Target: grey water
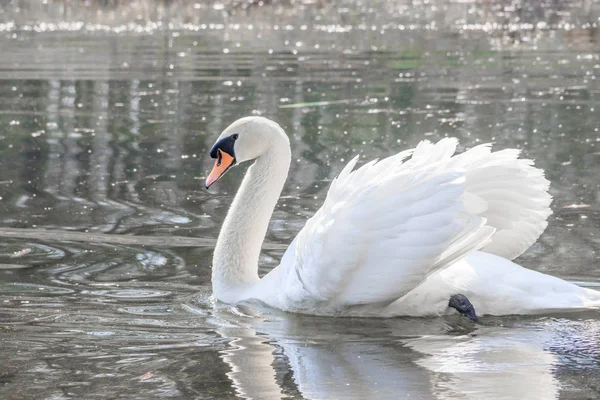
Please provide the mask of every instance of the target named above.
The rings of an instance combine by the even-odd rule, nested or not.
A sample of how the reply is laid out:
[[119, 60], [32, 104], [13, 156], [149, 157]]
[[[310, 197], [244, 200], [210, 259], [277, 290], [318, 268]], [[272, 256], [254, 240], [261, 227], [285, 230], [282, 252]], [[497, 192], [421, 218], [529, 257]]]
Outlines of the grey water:
[[461, 150], [490, 141], [497, 149], [515, 147], [545, 170], [551, 186], [553, 216], [540, 240], [516, 261], [525, 266], [600, 290], [600, 1], [570, 1], [354, 0], [79, 2], [47, 1], [7, 1], [0, 3], [0, 399], [198, 399], [202, 398], [307, 399], [587, 399], [600, 398], [600, 312], [524, 317], [484, 317], [478, 326], [461, 317], [369, 319], [311, 317], [216, 304], [211, 297], [210, 270], [212, 251], [224, 216], [245, 171], [236, 168], [207, 192], [202, 183], [212, 164], [207, 152], [222, 129], [240, 116], [261, 115], [277, 120], [290, 136], [294, 159], [289, 178], [273, 217], [261, 257], [261, 274], [275, 266], [289, 242], [321, 204], [332, 179], [355, 154], [363, 161], [383, 157], [414, 146], [421, 140], [458, 136]]

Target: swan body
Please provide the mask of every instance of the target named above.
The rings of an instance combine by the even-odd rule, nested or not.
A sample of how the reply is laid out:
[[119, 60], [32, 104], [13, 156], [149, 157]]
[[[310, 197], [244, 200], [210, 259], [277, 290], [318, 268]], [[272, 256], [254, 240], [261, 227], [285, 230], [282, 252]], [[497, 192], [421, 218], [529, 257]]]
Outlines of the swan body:
[[279, 125], [263, 117], [247, 117], [236, 121], [224, 130], [211, 150], [215, 165], [205, 184], [208, 188], [236, 163], [253, 160], [235, 197], [221, 229], [213, 257], [212, 285], [215, 298], [226, 303], [260, 302], [285, 311], [322, 315], [389, 316], [428, 316], [448, 313], [448, 298], [457, 291], [469, 297], [479, 315], [529, 314], [600, 306], [600, 293], [520, 266], [511, 261], [533, 244], [545, 229], [550, 211], [549, 183], [530, 160], [518, 159], [519, 152], [513, 149], [491, 152], [491, 145], [481, 145], [455, 156], [457, 141], [449, 137], [434, 144], [424, 140], [417, 147], [379, 161], [372, 161], [355, 170], [357, 158], [351, 160], [332, 183], [323, 205], [298, 234], [283, 256], [280, 264], [261, 279], [258, 275], [258, 259], [270, 218], [287, 177], [291, 159], [289, 139]]
[[453, 312], [448, 306], [448, 298], [453, 293], [460, 293], [469, 298], [478, 313], [483, 315], [536, 314], [570, 310], [582, 310], [600, 306], [600, 292], [575, 285], [559, 278], [522, 267], [504, 258], [481, 251], [476, 251], [429, 278], [402, 298], [389, 305], [383, 314], [391, 316], [402, 315], [408, 316], [441, 315]]

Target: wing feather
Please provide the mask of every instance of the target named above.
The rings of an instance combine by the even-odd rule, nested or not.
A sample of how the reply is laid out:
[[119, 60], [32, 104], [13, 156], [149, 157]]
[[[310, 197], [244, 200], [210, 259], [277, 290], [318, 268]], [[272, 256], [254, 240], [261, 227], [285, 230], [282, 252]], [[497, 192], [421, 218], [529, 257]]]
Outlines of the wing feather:
[[471, 207], [469, 211], [486, 219], [488, 225], [494, 227], [496, 231], [487, 245], [481, 250], [512, 260], [524, 252], [536, 241], [547, 226], [547, 219], [552, 213], [550, 206], [553, 197], [548, 193], [549, 183], [542, 170], [534, 167], [532, 160], [518, 158], [520, 151], [515, 149], [507, 149], [492, 153], [490, 144], [478, 146], [452, 158], [449, 168], [459, 167], [466, 169], [466, 190], [471, 200], [467, 207]]
[[547, 192], [548, 182], [530, 160], [517, 159], [519, 151], [510, 149], [492, 153], [489, 145], [478, 146], [453, 157], [457, 144], [456, 139], [444, 139], [436, 143], [422, 141], [416, 148], [379, 161], [375, 160], [355, 169], [359, 157], [353, 158], [333, 181], [323, 205], [300, 232], [284, 256], [277, 273], [283, 289], [279, 296], [279, 304], [288, 310], [318, 312], [319, 307], [328, 309], [353, 305], [392, 302], [410, 291], [428, 276], [446, 267], [475, 250], [482, 250], [513, 259], [535, 241], [545, 227], [551, 198]]

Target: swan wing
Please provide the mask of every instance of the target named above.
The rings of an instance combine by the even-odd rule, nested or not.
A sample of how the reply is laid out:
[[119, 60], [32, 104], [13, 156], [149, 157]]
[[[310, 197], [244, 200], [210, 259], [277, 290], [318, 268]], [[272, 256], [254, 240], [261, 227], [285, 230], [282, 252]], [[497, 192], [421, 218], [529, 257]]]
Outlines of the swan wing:
[[494, 228], [495, 232], [490, 242], [480, 250], [511, 260], [522, 254], [536, 241], [547, 226], [547, 219], [552, 213], [550, 206], [553, 197], [548, 193], [549, 182], [544, 176], [543, 170], [534, 167], [532, 160], [518, 158], [520, 150], [508, 149], [491, 153], [491, 144], [485, 144], [473, 148], [452, 158], [448, 167], [452, 169], [465, 169], [466, 187], [465, 206], [468, 212], [485, 218], [487, 225]]
[[318, 312], [320, 305], [330, 313], [331, 307], [390, 302], [404, 295], [418, 284], [428, 275], [486, 244], [494, 229], [485, 225], [486, 219], [481, 215], [469, 213], [465, 206], [466, 172], [463, 168], [447, 168], [457, 144], [456, 139], [444, 139], [434, 145], [426, 141], [422, 142], [413, 150], [406, 151], [378, 162], [373, 161], [353, 171], [358, 159], [352, 159], [332, 183], [323, 206], [305, 225], [284, 255], [281, 265], [273, 273], [279, 285], [277, 302], [282, 309], [301, 311], [304, 307], [312, 313]]

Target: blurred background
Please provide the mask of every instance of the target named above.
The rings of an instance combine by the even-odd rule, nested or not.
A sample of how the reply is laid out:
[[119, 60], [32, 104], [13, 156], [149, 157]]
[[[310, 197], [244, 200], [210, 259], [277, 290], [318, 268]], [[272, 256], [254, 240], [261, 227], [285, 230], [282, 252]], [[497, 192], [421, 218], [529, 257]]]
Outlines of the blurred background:
[[[491, 319], [488, 327], [474, 328], [457, 319], [369, 321], [347, 319], [335, 324], [319, 318], [257, 315], [246, 310], [214, 308], [210, 293], [210, 263], [217, 234], [245, 168], [237, 168], [207, 192], [202, 185], [212, 163], [207, 151], [226, 125], [245, 115], [262, 115], [278, 121], [291, 137], [293, 158], [289, 179], [271, 224], [261, 261], [261, 274], [270, 270], [307, 219], [320, 207], [331, 181], [350, 158], [359, 153], [362, 161], [393, 154], [423, 141], [458, 136], [461, 150], [492, 141], [497, 149], [515, 147], [542, 168], [551, 182], [554, 214], [543, 237], [517, 261], [528, 267], [593, 287], [600, 286], [600, 0], [389, 0], [105, 1], [0, 0], [0, 397], [5, 398], [281, 398], [391, 398], [400, 393], [417, 398], [595, 398], [598, 393], [600, 325], [598, 315]], [[508, 370], [527, 376], [516, 386]]]

